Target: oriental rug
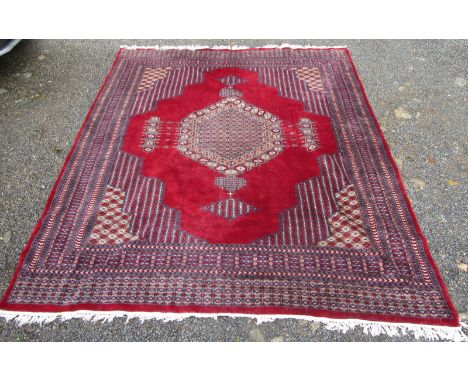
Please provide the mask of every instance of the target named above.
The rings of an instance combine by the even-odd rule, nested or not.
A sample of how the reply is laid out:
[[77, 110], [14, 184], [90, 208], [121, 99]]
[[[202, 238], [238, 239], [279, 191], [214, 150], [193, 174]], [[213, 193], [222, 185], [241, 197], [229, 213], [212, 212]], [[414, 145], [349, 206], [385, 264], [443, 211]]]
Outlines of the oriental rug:
[[452, 338], [461, 334], [459, 320], [406, 195], [396, 167], [346, 48], [300, 49], [176, 49], [122, 48], [97, 96], [60, 173], [44, 211], [21, 256], [18, 268], [1, 302], [2, 316], [30, 322], [72, 317], [183, 317], [189, 315], [252, 315], [270, 318], [296, 316], [324, 321], [340, 329], [355, 325], [391, 332], [394, 328], [425, 333], [429, 337]]

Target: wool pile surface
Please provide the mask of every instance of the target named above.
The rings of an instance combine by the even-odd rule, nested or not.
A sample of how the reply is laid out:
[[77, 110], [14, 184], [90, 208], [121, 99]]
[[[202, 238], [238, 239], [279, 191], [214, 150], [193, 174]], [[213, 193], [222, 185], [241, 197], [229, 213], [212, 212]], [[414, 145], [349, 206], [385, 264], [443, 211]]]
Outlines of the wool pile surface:
[[60, 173], [44, 211], [21, 256], [18, 268], [1, 302], [0, 309], [21, 314], [85, 311], [278, 315], [458, 327], [458, 317], [411, 208], [396, 167], [346, 48], [300, 49], [121, 49], [97, 96]]

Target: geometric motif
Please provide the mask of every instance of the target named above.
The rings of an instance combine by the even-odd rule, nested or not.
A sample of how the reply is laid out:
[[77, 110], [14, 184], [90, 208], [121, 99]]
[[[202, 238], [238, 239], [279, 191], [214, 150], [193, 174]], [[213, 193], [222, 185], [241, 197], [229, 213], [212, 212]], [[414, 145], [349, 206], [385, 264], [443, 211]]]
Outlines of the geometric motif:
[[318, 146], [317, 145], [314, 132], [314, 124], [310, 119], [306, 118], [301, 118], [299, 123], [300, 127], [299, 129], [300, 129], [303, 135], [303, 146], [307, 149], [313, 151], [311, 150], [316, 150]]
[[296, 68], [292, 69], [299, 79], [305, 81], [311, 90], [324, 91], [323, 85], [321, 80], [320, 73], [318, 68], [311, 68], [304, 67], [300, 68]]
[[232, 88], [233, 85], [235, 85], [246, 82], [241, 78], [237, 77], [237, 76], [230, 75], [220, 79], [220, 82], [228, 86], [229, 87], [221, 89], [220, 93], [219, 93], [221, 97], [242, 97], [242, 92], [236, 89]]
[[177, 149], [184, 155], [223, 174], [234, 176], [267, 162], [283, 150], [282, 136], [280, 127], [281, 121], [275, 116], [268, 112], [247, 103], [235, 97], [229, 97], [198, 111], [192, 113], [182, 120], [180, 137]]
[[137, 91], [139, 92], [151, 89], [156, 81], [157, 81], [166, 77], [170, 68], [145, 68], [144, 71], [140, 84]]
[[220, 82], [231, 87], [238, 84], [243, 83], [246, 81], [238, 76], [230, 75], [220, 79]]
[[230, 193], [231, 193], [235, 192], [244, 187], [247, 183], [245, 179], [233, 176], [227, 176], [223, 177], [217, 177], [215, 180], [215, 185], [225, 190]]
[[329, 218], [330, 227], [332, 235], [325, 240], [318, 243], [319, 246], [325, 246], [346, 248], [363, 249], [370, 248], [371, 245], [365, 231], [356, 194], [353, 185], [348, 185], [346, 188], [335, 194], [338, 207], [339, 210]]
[[219, 93], [220, 96], [225, 98], [232, 97], [241, 97], [243, 93], [238, 90], [233, 88], [228, 87], [230, 88], [222, 88]]
[[235, 219], [243, 215], [256, 211], [256, 208], [253, 206], [244, 202], [231, 198], [224, 200], [211, 204], [207, 206], [203, 207], [203, 210], [211, 212], [221, 217], [231, 220]]
[[130, 215], [122, 211], [125, 197], [125, 192], [120, 189], [115, 187], [107, 186], [105, 195], [99, 207], [99, 211], [97, 215], [97, 220], [92, 230], [89, 242], [90, 245], [113, 245], [131, 241], [138, 239], [138, 237], [132, 235], [128, 232], [130, 219]]
[[144, 129], [144, 133], [141, 144], [141, 148], [146, 152], [151, 152], [155, 149], [159, 132], [158, 130], [160, 121], [158, 117], [153, 116], [148, 119], [145, 124]]

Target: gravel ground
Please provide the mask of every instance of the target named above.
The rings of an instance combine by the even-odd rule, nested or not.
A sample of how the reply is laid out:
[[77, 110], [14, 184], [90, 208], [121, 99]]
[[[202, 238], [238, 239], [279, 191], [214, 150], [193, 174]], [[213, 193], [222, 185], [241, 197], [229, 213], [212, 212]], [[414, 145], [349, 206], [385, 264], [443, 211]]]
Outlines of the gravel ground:
[[[9, 54], [0, 59], [0, 294], [4, 292], [16, 266], [21, 250], [41, 213], [50, 190], [75, 136], [121, 44], [210, 45], [244, 45], [255, 46], [284, 43], [323, 45], [348, 45], [372, 105], [400, 169], [415, 210], [436, 262], [457, 308], [466, 323], [468, 317], [467, 194], [468, 142], [466, 105], [467, 97], [467, 41], [353, 40], [312, 41], [308, 40], [282, 41], [259, 40], [145, 41], [68, 41], [55, 40], [51, 41], [23, 41]], [[251, 319], [222, 317], [217, 320], [197, 318], [165, 323], [153, 320], [141, 324], [136, 320], [117, 319], [110, 323], [89, 323], [77, 319], [43, 325], [26, 325], [22, 327], [0, 320], [0, 340], [9, 341], [312, 341], [413, 341], [412, 337], [391, 338], [386, 336], [371, 337], [356, 329], [344, 334], [325, 330], [322, 325], [301, 320], [286, 319], [258, 325]]]

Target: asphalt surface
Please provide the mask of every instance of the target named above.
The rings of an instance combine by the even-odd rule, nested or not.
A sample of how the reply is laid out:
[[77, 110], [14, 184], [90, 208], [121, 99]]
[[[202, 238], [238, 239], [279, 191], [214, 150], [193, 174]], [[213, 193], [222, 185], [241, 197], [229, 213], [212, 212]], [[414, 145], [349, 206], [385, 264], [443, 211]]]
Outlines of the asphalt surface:
[[[466, 105], [468, 41], [354, 40], [300, 40], [288, 41], [266, 40], [224, 40], [106, 41], [54, 40], [50, 41], [23, 41], [9, 54], [0, 58], [0, 294], [4, 292], [16, 266], [20, 253], [44, 207], [46, 200], [74, 138], [112, 62], [119, 46], [123, 44], [154, 45], [241, 45], [258, 46], [284, 43], [319, 45], [348, 45], [374, 110], [400, 169], [416, 214], [436, 262], [462, 319], [468, 321], [468, 271], [467, 238], [468, 228], [467, 203], [468, 137]], [[41, 326], [35, 324], [20, 326], [0, 319], [0, 340], [7, 341], [299, 341], [413, 341], [411, 336], [392, 338], [386, 336], [370, 337], [357, 328], [345, 334], [328, 331], [320, 324], [295, 319], [279, 320], [258, 325], [251, 318], [193, 318], [166, 323], [154, 320], [141, 323], [135, 319], [126, 322], [121, 318], [109, 323], [92, 323], [75, 319], [64, 322], [55, 322]]]

